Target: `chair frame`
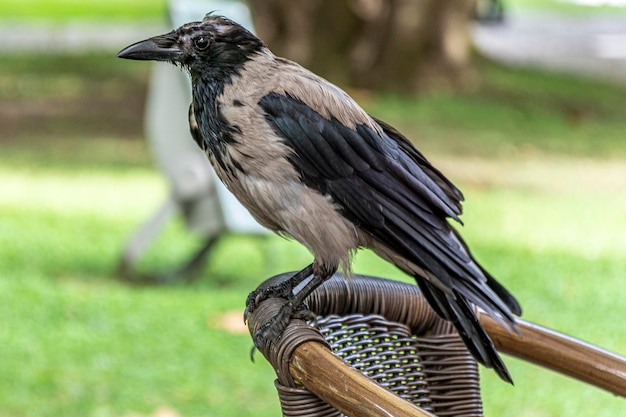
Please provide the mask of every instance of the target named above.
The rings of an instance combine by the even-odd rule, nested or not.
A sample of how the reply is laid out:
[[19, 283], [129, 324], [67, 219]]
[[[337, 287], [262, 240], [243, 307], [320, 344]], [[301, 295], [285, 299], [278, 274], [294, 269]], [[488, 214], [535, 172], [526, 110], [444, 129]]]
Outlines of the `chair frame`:
[[[404, 415], [409, 416], [482, 415], [482, 405], [479, 398], [474, 408], [434, 410], [420, 407], [400, 397], [348, 364], [332, 351], [313, 321], [296, 318], [292, 320], [279, 340], [260, 345], [255, 339], [255, 345], [273, 366], [277, 375], [277, 387], [284, 415], [333, 416], [342, 414], [353, 416], [375, 416]], [[482, 311], [478, 311], [479, 319], [499, 351], [572, 377], [626, 398], [626, 358], [550, 329], [522, 320], [516, 320], [518, 333], [510, 332]], [[368, 315], [380, 315], [393, 322], [405, 323], [414, 335], [455, 333], [451, 327], [432, 312], [417, 286], [373, 277], [358, 276], [348, 279], [336, 274], [311, 294], [306, 302], [312, 313], [319, 317], [334, 315], [344, 316], [357, 313]], [[277, 313], [286, 300], [271, 298], [260, 303], [248, 320], [251, 335]], [[282, 274], [266, 281], [261, 286], [269, 286], [288, 278], [292, 274]], [[472, 368], [459, 368], [461, 379]], [[296, 411], [289, 407], [292, 402], [297, 402]], [[321, 399], [317, 404], [314, 397]]]

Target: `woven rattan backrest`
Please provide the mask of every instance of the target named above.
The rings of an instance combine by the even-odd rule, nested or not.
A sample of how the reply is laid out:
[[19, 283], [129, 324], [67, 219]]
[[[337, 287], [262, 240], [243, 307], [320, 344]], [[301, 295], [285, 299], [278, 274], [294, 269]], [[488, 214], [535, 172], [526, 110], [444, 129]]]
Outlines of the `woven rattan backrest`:
[[[355, 368], [403, 398], [439, 416], [482, 416], [482, 408], [477, 365], [454, 330], [430, 309], [416, 286], [377, 278], [358, 276], [346, 280], [339, 276], [335, 276], [314, 292], [306, 302], [317, 318], [310, 325], [318, 328], [335, 353]], [[284, 416], [341, 416], [339, 412], [303, 389], [283, 386], [276, 382]]]
[[[477, 366], [451, 327], [433, 313], [415, 285], [362, 276], [346, 279], [336, 275], [311, 294], [306, 301], [316, 318], [307, 322], [308, 314], [299, 314], [291, 320], [279, 338], [256, 338], [257, 331], [280, 312], [287, 300], [279, 298], [269, 298], [260, 303], [248, 317], [248, 327], [258, 349], [274, 368], [277, 376], [276, 384], [284, 416], [320, 417], [342, 415], [334, 407], [354, 416], [363, 417], [372, 415], [397, 416], [482, 416], [482, 408], [479, 391]], [[508, 332], [500, 323], [479, 310], [477, 317], [500, 351], [572, 377], [626, 398], [626, 358], [575, 338], [521, 319], [516, 320], [517, 332]], [[292, 275], [284, 274], [265, 281], [260, 288], [279, 285]]]

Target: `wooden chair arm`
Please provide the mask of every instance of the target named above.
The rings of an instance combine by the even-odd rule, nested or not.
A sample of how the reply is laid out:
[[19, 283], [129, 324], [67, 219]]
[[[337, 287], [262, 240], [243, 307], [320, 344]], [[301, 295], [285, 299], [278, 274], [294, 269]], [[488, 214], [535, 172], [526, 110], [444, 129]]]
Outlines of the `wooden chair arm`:
[[626, 397], [626, 358], [572, 337], [520, 319], [516, 320], [519, 334], [509, 332], [501, 326], [484, 312], [479, 312], [479, 320], [493, 341], [498, 350], [524, 360], [558, 372], [606, 390], [616, 395]]

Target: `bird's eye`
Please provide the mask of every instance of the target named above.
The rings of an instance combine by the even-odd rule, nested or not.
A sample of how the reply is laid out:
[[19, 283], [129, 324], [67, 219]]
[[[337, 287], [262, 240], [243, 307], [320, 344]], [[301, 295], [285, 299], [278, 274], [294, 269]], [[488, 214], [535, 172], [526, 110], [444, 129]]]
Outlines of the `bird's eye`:
[[199, 50], [206, 50], [209, 45], [209, 40], [205, 37], [199, 37], [194, 40], [194, 46]]

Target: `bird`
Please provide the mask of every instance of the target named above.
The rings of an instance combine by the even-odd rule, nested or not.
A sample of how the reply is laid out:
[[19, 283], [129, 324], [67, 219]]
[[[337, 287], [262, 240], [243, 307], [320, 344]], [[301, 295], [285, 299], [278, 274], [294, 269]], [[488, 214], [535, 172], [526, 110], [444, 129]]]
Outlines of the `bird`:
[[289, 301], [261, 330], [260, 339], [277, 338], [310, 293], [340, 269], [348, 279], [352, 275], [351, 262], [356, 250], [368, 248], [415, 279], [433, 310], [453, 325], [475, 359], [512, 384], [511, 374], [478, 320], [475, 307], [482, 309], [510, 331], [517, 331], [514, 316], [521, 316], [521, 307], [516, 298], [478, 263], [452, 223], [461, 223], [463, 194], [397, 129], [369, 114], [344, 90], [296, 63], [273, 54], [263, 41], [235, 21], [210, 12], [202, 20], [185, 24], [175, 30], [134, 43], [116, 54], [119, 58], [170, 62], [189, 73], [192, 86], [192, 102], [189, 108], [189, 124], [193, 139], [205, 153], [223, 183], [260, 224], [280, 235], [297, 240], [313, 254], [313, 262], [283, 283], [253, 291], [246, 300], [246, 313], [250, 313], [266, 297], [285, 297]]

